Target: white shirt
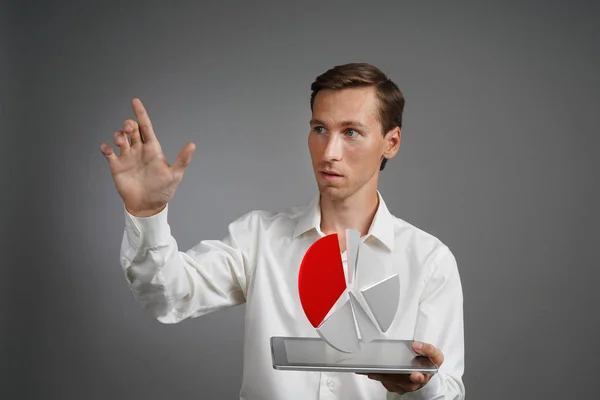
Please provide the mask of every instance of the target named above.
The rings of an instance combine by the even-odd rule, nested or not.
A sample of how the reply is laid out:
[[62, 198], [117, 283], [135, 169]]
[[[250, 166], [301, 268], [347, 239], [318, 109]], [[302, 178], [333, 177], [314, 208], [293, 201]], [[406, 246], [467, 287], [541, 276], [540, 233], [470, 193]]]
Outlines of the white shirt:
[[464, 399], [463, 378], [464, 362], [463, 301], [461, 284], [455, 259], [448, 247], [435, 237], [392, 215], [378, 192], [380, 203], [369, 231], [361, 240], [375, 251], [384, 252], [392, 259], [393, 273], [399, 274], [401, 289], [398, 311], [392, 324], [385, 334], [387, 338], [417, 340], [432, 344], [443, 351], [445, 361], [427, 385], [417, 391], [403, 395], [388, 393], [381, 383], [353, 373], [337, 373], [275, 370], [272, 365], [270, 343], [271, 336], [319, 337], [304, 314], [298, 295], [298, 272], [303, 256], [311, 244], [324, 235], [320, 228], [319, 195], [307, 206], [293, 207], [282, 213], [251, 211], [230, 224], [227, 236], [221, 240], [204, 240], [185, 252], [180, 251], [167, 223], [168, 206], [159, 214], [145, 218], [137, 218], [125, 211], [126, 226], [121, 249], [121, 263], [133, 294], [140, 304], [162, 323], [176, 323], [186, 318], [198, 317], [225, 307], [246, 303], [243, 378], [239, 399], [259, 400], [396, 399]]

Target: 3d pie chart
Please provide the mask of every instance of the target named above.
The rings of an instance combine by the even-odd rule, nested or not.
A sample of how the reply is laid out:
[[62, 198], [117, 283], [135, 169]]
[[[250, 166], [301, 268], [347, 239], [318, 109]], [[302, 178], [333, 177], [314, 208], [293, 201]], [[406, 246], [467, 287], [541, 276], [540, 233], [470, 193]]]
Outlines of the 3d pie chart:
[[369, 342], [382, 336], [388, 329], [392, 323], [398, 307], [400, 292], [400, 282], [397, 274], [387, 275], [382, 265], [382, 261], [372, 249], [361, 241], [359, 231], [348, 229], [346, 233], [346, 269], [344, 267], [337, 234], [324, 236], [311, 245], [303, 258], [298, 275], [298, 286], [301, 305], [308, 320], [315, 327], [318, 334], [331, 346], [340, 351], [351, 353], [359, 350], [360, 341]]

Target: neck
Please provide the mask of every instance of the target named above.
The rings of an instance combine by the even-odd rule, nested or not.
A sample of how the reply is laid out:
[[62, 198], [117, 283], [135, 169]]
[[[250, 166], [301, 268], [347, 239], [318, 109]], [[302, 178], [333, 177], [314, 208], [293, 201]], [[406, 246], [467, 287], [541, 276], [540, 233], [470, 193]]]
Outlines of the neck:
[[360, 190], [349, 197], [344, 199], [334, 199], [328, 196], [321, 195], [320, 199], [321, 217], [321, 229], [323, 233], [328, 234], [336, 233], [342, 237], [345, 237], [345, 229], [353, 229], [359, 231], [362, 237], [367, 234], [379, 205], [379, 200], [376, 188], [368, 190]]

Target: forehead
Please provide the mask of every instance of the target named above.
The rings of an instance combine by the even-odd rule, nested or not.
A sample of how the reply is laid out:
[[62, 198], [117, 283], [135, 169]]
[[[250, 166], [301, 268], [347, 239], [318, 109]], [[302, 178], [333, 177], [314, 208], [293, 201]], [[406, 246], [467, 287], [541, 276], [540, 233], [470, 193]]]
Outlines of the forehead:
[[342, 121], [355, 120], [365, 124], [378, 124], [378, 100], [376, 96], [376, 89], [373, 87], [359, 87], [357, 88], [347, 88], [339, 90], [323, 89], [317, 93], [313, 106], [313, 118], [330, 123], [334, 123]]

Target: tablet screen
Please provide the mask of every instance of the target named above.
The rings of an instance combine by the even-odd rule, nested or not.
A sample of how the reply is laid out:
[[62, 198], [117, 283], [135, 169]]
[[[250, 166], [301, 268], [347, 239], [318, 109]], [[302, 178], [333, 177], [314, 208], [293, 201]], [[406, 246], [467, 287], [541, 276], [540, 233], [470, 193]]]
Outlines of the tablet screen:
[[435, 368], [428, 358], [419, 356], [411, 349], [412, 341], [388, 340], [376, 340], [369, 343], [361, 343], [359, 352], [353, 353], [344, 353], [333, 348], [320, 338], [281, 338], [285, 352], [287, 364], [301, 366], [333, 366], [391, 368]]

